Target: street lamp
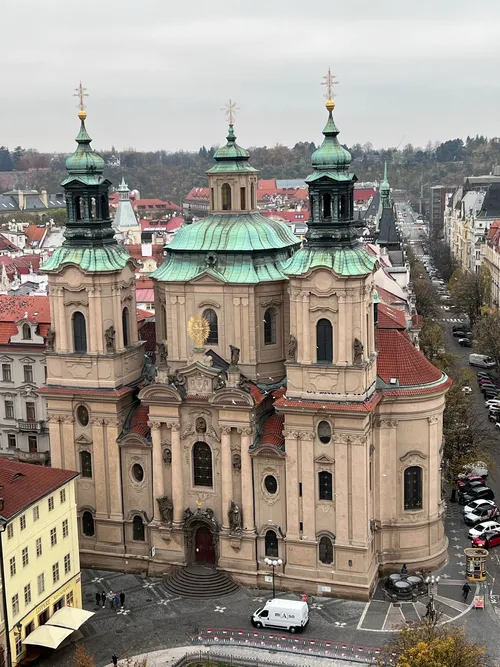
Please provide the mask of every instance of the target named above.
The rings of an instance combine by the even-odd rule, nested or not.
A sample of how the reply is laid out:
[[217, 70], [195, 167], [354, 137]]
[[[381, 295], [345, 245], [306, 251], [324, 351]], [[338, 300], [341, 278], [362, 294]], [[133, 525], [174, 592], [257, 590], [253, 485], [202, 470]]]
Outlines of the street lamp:
[[425, 582], [427, 585], [427, 592], [428, 598], [430, 595], [430, 591], [434, 591], [434, 586], [438, 587], [437, 586], [440, 579], [439, 575], [436, 576], [432, 575], [426, 577]]
[[273, 596], [273, 600], [275, 597], [275, 568], [282, 565], [283, 561], [280, 559], [271, 559], [266, 557], [264, 563], [265, 561], [265, 564], [272, 567], [272, 578]]

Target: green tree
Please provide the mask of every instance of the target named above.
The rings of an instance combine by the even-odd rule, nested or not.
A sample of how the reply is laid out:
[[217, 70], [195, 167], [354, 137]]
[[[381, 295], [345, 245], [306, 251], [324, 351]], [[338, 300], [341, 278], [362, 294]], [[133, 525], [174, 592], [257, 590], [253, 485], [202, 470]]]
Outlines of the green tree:
[[394, 639], [385, 646], [383, 654], [379, 661], [380, 667], [390, 663], [397, 667], [492, 667], [492, 663], [488, 658], [485, 647], [471, 641], [467, 636], [464, 628], [445, 625], [438, 626], [435, 621], [425, 619], [408, 627], [403, 626]]
[[437, 321], [430, 319], [424, 319], [422, 329], [419, 337], [420, 347], [421, 350], [430, 361], [435, 364], [443, 359], [446, 353], [444, 331], [442, 327]]
[[8, 148], [4, 146], [0, 146], [0, 172], [12, 171], [14, 168], [13, 162], [9, 152]]
[[468, 316], [471, 327], [474, 327], [480, 316], [483, 308], [488, 304], [490, 299], [492, 278], [488, 267], [483, 264], [477, 273], [473, 273], [469, 272], [461, 273], [454, 272], [450, 284], [450, 290], [453, 294], [456, 306]]
[[491, 356], [495, 361], [499, 369], [500, 367], [500, 313], [497, 311], [491, 311], [484, 314], [478, 321], [474, 330], [474, 347], [479, 352]]

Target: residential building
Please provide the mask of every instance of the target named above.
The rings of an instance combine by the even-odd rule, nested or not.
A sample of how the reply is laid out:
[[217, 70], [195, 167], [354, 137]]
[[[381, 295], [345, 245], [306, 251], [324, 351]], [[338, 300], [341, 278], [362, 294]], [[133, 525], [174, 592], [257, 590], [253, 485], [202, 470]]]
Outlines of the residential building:
[[0, 295], [0, 454], [32, 462], [47, 463], [49, 458], [49, 444], [46, 402], [38, 390], [46, 383], [46, 360], [45, 356], [50, 320], [49, 300], [47, 296], [23, 297]]
[[[322, 145], [313, 153], [311, 172], [305, 181], [311, 208], [304, 245], [284, 223], [262, 216], [257, 207], [258, 171], [251, 166], [249, 153], [237, 144], [233, 124], [229, 125], [226, 143], [214, 153], [214, 165], [208, 170], [209, 212], [201, 220], [182, 226], [165, 250], [165, 259], [153, 274], [157, 350], [155, 370], [140, 341], [135, 318], [129, 316], [136, 307], [136, 260], [116, 240], [107, 214], [109, 183], [103, 176], [104, 162], [91, 148], [83, 109], [75, 153], [66, 160], [68, 175], [63, 183], [69, 207], [66, 239], [47, 261], [52, 326], [57, 332], [53, 349], [47, 353], [48, 379], [42, 391], [48, 402], [52, 463], [58, 467], [77, 465], [82, 475], [77, 484], [82, 564], [163, 575], [189, 564], [211, 564], [248, 586], [267, 586], [266, 556], [283, 559], [276, 571], [277, 583], [285, 589], [368, 599], [382, 574], [407, 565], [410, 570], [436, 570], [446, 561], [448, 544], [443, 523], [445, 507], [441, 486], [442, 419], [449, 378], [418, 352], [408, 332], [413, 313], [396, 311], [410, 307], [408, 293], [379, 264], [376, 253], [361, 245], [354, 210], [355, 175], [351, 170], [351, 155], [339, 142], [330, 98]], [[100, 201], [97, 218], [91, 218], [81, 201]], [[379, 327], [378, 307], [387, 298], [390, 309], [382, 309]]]
[[66, 205], [63, 193], [55, 193], [51, 194], [44, 190], [40, 192], [36, 190], [24, 190], [18, 189], [5, 192], [0, 195], [0, 214], [18, 212], [40, 214], [46, 213], [50, 217], [50, 210], [65, 208]]
[[500, 308], [500, 220], [496, 220], [491, 225], [488, 234], [484, 254], [484, 260], [485, 266], [489, 269], [491, 276], [491, 290], [490, 305], [496, 308]]
[[130, 191], [123, 177], [118, 189], [119, 199], [113, 222], [113, 226], [116, 230], [117, 238], [123, 242], [137, 244], [141, 244], [141, 226], [134, 212], [129, 195]]
[[3, 576], [7, 643], [12, 665], [16, 665], [24, 659], [29, 651], [38, 628], [48, 622], [56, 611], [66, 606], [77, 609], [82, 607], [75, 482], [78, 473], [71, 471], [20, 463], [2, 459], [0, 466], [0, 485], [1, 489], [0, 510], [1, 571]]
[[[0, 667], [6, 667], [7, 663], [7, 639], [5, 617], [4, 600], [3, 571], [2, 573], [3, 568], [0, 567]], [[1, 541], [1, 535], [0, 538]]]
[[444, 219], [444, 213], [448, 195], [454, 193], [456, 189], [456, 186], [435, 185], [430, 187], [430, 195], [429, 230], [431, 235], [435, 234], [439, 236], [443, 235]]

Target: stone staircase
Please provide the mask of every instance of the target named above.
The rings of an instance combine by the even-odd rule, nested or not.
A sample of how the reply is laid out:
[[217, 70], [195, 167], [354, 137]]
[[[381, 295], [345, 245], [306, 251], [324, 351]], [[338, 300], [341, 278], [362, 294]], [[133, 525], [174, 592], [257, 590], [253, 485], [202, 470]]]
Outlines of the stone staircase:
[[187, 566], [165, 577], [164, 582], [165, 587], [170, 594], [185, 598], [194, 598], [213, 599], [232, 594], [239, 589], [238, 585], [224, 573], [213, 568], [201, 566]]

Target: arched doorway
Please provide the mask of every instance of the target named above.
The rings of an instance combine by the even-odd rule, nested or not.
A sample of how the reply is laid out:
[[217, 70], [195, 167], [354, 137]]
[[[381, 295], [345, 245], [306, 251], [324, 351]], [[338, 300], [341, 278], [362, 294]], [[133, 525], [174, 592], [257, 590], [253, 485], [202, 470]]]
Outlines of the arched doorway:
[[196, 564], [215, 565], [216, 559], [214, 539], [212, 531], [206, 526], [201, 526], [197, 527], [195, 534], [195, 551], [194, 556]]

